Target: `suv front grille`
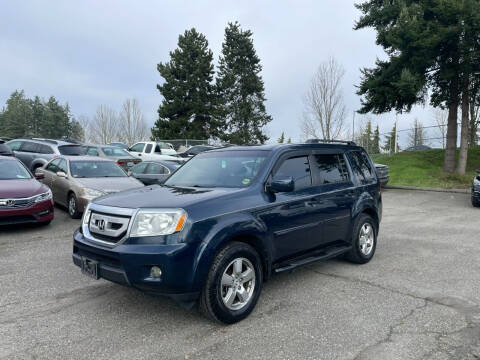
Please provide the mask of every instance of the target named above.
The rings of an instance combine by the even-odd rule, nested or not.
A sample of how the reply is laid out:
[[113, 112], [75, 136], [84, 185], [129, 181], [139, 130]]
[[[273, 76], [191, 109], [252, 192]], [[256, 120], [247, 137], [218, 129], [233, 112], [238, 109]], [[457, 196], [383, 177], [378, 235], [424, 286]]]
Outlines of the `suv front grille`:
[[100, 240], [114, 244], [118, 243], [126, 234], [127, 232], [131, 217], [127, 216], [113, 215], [106, 214], [98, 212], [92, 211], [88, 224], [88, 228], [91, 234], [96, 238]]
[[35, 203], [35, 199], [37, 196], [27, 198], [1, 199], [0, 200], [0, 209], [9, 209], [22, 208], [26, 208], [31, 206]]

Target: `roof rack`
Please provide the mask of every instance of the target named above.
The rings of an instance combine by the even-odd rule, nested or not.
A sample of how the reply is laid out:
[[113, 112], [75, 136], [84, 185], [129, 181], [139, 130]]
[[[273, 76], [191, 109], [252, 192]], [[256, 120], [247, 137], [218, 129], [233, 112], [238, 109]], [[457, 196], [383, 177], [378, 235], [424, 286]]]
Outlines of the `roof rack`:
[[58, 144], [58, 142], [54, 140], [42, 138], [31, 138], [31, 140], [41, 141], [53, 144]]
[[315, 139], [309, 139], [304, 142], [309, 144], [326, 143], [333, 143], [344, 144], [354, 146], [356, 146], [356, 144], [354, 141], [350, 141], [331, 139], [319, 139], [313, 138]]

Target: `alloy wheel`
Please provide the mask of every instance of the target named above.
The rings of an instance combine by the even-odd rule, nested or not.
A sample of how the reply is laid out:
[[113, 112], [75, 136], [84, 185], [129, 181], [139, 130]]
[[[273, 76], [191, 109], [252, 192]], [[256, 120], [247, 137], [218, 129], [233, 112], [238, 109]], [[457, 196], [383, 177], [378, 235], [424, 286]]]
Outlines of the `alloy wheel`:
[[224, 305], [231, 310], [239, 310], [246, 306], [252, 298], [255, 288], [255, 279], [256, 281], [255, 269], [251, 262], [245, 258], [236, 258], [227, 266], [222, 276], [220, 285], [221, 289], [221, 295]]

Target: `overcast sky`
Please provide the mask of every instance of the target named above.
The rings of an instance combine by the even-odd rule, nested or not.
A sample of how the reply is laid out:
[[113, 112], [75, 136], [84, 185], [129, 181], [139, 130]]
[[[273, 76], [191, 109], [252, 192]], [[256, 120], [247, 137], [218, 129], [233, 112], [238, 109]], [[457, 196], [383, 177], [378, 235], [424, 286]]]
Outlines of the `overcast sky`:
[[[293, 1], [145, 1], [27, 1], [3, 0], [0, 13], [0, 107], [15, 89], [24, 89], [28, 97], [39, 96], [47, 99], [52, 94], [63, 103], [68, 102], [74, 115], [93, 116], [97, 105], [106, 104], [118, 110], [126, 97], [137, 98], [149, 126], [153, 125], [162, 98], [155, 86], [161, 79], [155, 65], [169, 60], [169, 52], [176, 47], [179, 34], [192, 27], [206, 35], [217, 63], [227, 22], [238, 21], [244, 29], [250, 29], [254, 35], [254, 45], [262, 63], [267, 101], [266, 107], [273, 120], [268, 127], [268, 133], [274, 141], [283, 131], [294, 140], [300, 139], [299, 121], [303, 106], [302, 99], [309, 81], [319, 64], [332, 55], [345, 67], [346, 73], [343, 84], [344, 95], [350, 123], [353, 111], [359, 108], [359, 99], [355, 92], [355, 85], [359, 83], [360, 68], [373, 65], [377, 56], [384, 56], [382, 50], [375, 45], [375, 33], [371, 30], [352, 31], [352, 27], [359, 14], [351, 0]], [[431, 110], [418, 107], [412, 113], [399, 116], [399, 128], [409, 127], [416, 115], [426, 124], [432, 123]], [[380, 126], [380, 132], [389, 132], [394, 122], [394, 114], [369, 117]]]

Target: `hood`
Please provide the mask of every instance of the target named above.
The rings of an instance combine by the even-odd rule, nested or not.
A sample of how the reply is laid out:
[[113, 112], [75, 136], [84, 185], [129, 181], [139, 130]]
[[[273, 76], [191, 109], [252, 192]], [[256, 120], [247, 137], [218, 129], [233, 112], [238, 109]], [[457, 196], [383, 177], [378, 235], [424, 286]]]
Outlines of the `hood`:
[[184, 208], [192, 204], [197, 203], [230, 194], [237, 191], [241, 191], [243, 189], [221, 188], [193, 188], [173, 187], [161, 185], [154, 185], [110, 195], [95, 199], [94, 204], [117, 207], [128, 208]]
[[29, 197], [43, 193], [48, 192], [48, 187], [35, 179], [13, 179], [11, 180], [0, 180], [0, 198], [24, 198]]
[[101, 191], [108, 193], [112, 193], [145, 186], [141, 182], [131, 177], [104, 177], [102, 178], [75, 178], [75, 180], [83, 186], [89, 188]]
[[161, 149], [162, 154], [165, 155], [175, 155], [178, 153], [173, 149]]

